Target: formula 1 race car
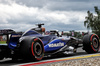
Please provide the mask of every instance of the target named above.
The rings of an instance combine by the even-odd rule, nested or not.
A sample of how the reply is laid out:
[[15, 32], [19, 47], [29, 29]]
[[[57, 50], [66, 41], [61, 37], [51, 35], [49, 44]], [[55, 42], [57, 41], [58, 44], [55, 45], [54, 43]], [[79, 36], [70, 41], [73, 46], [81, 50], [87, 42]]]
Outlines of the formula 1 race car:
[[12, 58], [12, 60], [19, 59], [26, 59], [41, 60], [44, 56], [51, 55], [55, 55], [57, 54], [66, 52], [67, 54], [76, 52], [76, 49], [80, 47], [82, 47], [84, 51], [85, 50], [88, 53], [95, 53], [99, 51], [99, 37], [95, 34], [89, 34], [85, 35], [83, 39], [79, 39], [74, 37], [64, 36], [59, 35], [59, 32], [55, 30], [51, 30], [46, 32], [45, 30], [46, 29], [41, 26], [45, 24], [37, 24], [38, 27], [37, 28], [33, 28], [23, 33], [17, 33], [14, 31], [10, 29], [0, 30], [0, 59], [7, 58]]

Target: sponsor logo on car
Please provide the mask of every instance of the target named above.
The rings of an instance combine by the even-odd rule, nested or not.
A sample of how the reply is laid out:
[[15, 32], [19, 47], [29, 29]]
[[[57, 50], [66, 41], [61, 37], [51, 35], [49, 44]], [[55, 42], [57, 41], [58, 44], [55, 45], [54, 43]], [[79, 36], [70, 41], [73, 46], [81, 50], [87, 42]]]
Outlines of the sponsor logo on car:
[[21, 37], [21, 35], [12, 35], [12, 37]]
[[64, 46], [64, 43], [62, 42], [58, 42], [60, 43], [49, 44], [49, 47], [59, 47]]

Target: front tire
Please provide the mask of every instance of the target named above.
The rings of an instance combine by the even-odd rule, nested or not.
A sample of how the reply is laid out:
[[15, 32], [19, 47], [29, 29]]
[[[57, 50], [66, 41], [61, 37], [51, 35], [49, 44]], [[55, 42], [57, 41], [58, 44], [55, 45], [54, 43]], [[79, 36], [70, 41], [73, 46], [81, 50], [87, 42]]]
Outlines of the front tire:
[[83, 49], [88, 53], [97, 53], [99, 50], [99, 45], [100, 47], [99, 42], [99, 37], [97, 35], [93, 34], [89, 35], [85, 35], [83, 39]]

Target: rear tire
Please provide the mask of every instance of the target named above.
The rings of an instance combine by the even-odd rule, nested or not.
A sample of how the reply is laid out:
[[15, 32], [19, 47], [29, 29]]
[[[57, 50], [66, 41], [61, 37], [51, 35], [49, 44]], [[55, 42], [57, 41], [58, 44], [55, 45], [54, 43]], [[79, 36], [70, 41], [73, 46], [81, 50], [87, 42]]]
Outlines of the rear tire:
[[4, 56], [0, 55], [0, 60], [3, 60], [4, 58]]
[[40, 39], [36, 38], [34, 39], [29, 37], [25, 39], [21, 42], [21, 45], [20, 50], [22, 57], [25, 59], [27, 59], [30, 60], [28, 59], [33, 60], [41, 60], [43, 58], [44, 54], [44, 47]]
[[4, 58], [4, 54], [2, 50], [0, 48], [1, 53], [0, 51], [0, 60], [3, 60]]
[[100, 47], [99, 42], [99, 37], [97, 35], [93, 34], [89, 35], [85, 35], [83, 39], [83, 49], [88, 53], [97, 53], [99, 50], [99, 45]]
[[35, 60], [41, 60], [42, 59], [44, 55], [43, 47], [38, 41], [34, 41], [36, 42], [32, 43], [31, 48], [32, 55], [34, 56]]

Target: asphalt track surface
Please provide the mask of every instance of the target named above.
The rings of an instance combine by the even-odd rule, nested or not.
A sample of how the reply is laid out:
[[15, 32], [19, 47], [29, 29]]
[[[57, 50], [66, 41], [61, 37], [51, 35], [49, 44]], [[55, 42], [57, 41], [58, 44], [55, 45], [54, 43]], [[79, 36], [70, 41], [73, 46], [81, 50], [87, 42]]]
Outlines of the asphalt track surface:
[[[83, 50], [81, 49], [83, 48], [78, 48], [77, 51], [77, 53], [73, 54], [67, 54], [69, 55], [65, 54], [58, 55], [51, 57], [45, 57], [40, 61], [36, 61], [24, 60], [12, 61], [9, 57], [8, 59], [0, 60], [0, 66], [11, 66], [16, 65], [29, 63], [33, 63], [45, 61], [57, 59], [63, 58], [67, 58], [77, 56], [79, 56], [82, 55], [80, 56], [85, 55], [90, 55], [88, 54]], [[44, 64], [42, 64], [42, 66], [46, 66], [48, 63]], [[99, 51], [99, 53], [100, 53], [100, 52]]]

